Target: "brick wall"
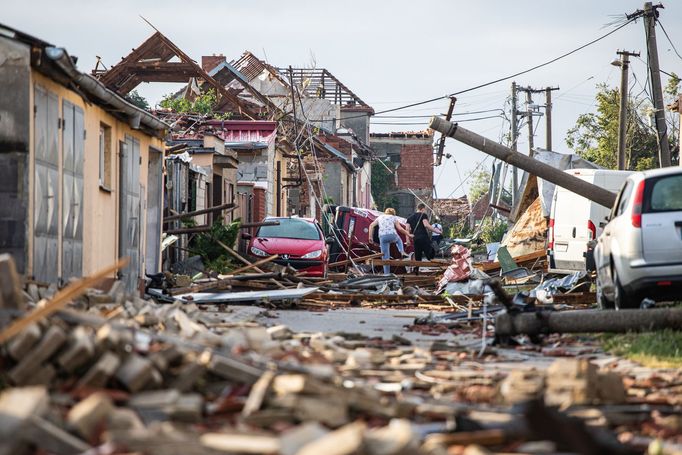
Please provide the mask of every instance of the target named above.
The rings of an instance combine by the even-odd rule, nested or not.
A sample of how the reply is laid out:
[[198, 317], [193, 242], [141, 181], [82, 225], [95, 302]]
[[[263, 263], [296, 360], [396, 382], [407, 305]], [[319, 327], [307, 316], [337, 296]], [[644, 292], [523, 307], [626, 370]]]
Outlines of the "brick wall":
[[400, 165], [397, 171], [398, 180], [397, 185], [398, 189], [428, 189], [432, 188], [433, 184], [434, 171], [433, 166], [433, 150], [431, 144], [402, 144], [400, 152]]
[[258, 222], [262, 221], [266, 215], [266, 189], [258, 187], [254, 187], [253, 192], [254, 196], [253, 200], [253, 204], [254, 220]]
[[222, 55], [214, 55], [210, 56], [202, 56], [201, 66], [204, 71], [209, 72], [214, 68], [220, 64], [226, 61], [226, 57]]

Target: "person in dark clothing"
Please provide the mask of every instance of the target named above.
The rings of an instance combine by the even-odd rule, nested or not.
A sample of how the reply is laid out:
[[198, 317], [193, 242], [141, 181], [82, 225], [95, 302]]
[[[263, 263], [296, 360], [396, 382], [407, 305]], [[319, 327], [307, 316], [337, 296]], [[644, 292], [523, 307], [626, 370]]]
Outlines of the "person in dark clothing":
[[[414, 237], [414, 260], [421, 261], [424, 256], [431, 261], [435, 255], [434, 249], [432, 248], [431, 233], [442, 234], [441, 230], [436, 228], [431, 225], [425, 212], [426, 206], [422, 203], [418, 204], [416, 212], [407, 218], [407, 222]], [[415, 274], [419, 274], [419, 267], [415, 267]]]

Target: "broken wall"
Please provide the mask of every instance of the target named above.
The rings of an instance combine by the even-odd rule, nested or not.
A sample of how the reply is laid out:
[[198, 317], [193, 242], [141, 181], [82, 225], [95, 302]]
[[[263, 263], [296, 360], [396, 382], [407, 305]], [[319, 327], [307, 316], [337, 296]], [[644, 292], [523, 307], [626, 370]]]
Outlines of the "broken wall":
[[14, 257], [18, 271], [22, 274], [27, 269], [26, 258], [28, 251], [27, 234], [28, 230], [29, 188], [28, 184], [31, 110], [30, 91], [30, 51], [28, 46], [0, 36], [0, 83], [2, 87], [2, 96], [0, 96], [0, 253], [9, 253]]

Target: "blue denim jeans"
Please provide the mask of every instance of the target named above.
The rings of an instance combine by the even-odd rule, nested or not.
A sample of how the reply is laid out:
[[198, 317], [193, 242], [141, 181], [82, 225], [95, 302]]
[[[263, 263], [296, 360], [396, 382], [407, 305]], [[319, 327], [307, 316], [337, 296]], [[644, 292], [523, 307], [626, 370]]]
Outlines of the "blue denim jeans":
[[[380, 236], [380, 248], [383, 255], [382, 258], [384, 261], [390, 259], [390, 248], [392, 243], [396, 243], [399, 251], [403, 254], [404, 250], [402, 239], [395, 233], [383, 235]], [[385, 275], [390, 274], [390, 265], [383, 265], [383, 271]]]

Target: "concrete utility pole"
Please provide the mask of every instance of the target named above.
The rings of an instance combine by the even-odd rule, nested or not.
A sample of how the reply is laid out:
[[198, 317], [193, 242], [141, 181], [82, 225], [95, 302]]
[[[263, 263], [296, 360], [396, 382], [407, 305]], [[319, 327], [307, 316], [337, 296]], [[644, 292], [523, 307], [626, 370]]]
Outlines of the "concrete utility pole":
[[639, 56], [639, 53], [624, 51], [617, 51], [617, 54], [621, 56], [621, 60], [618, 62], [613, 62], [613, 64], [621, 67], [620, 105], [619, 118], [618, 154], [618, 170], [626, 170], [626, 158], [625, 149], [627, 122], [628, 83], [629, 56]]
[[594, 185], [537, 160], [514, 151], [509, 148], [463, 128], [454, 123], [446, 121], [437, 117], [432, 117], [429, 127], [470, 146], [501, 160], [566, 189], [608, 208], [612, 207], [616, 198], [616, 194]]
[[531, 109], [532, 101], [532, 90], [529, 86], [526, 90], [526, 97], [527, 111], [526, 111], [528, 127], [528, 136], [529, 156], [533, 155], [534, 142], [533, 119], [533, 113]]
[[[511, 144], [511, 148], [515, 153], [517, 150], [518, 135], [517, 114], [517, 86], [515, 82], [512, 82], [511, 91], [511, 138], [510, 136]], [[516, 167], [512, 167], [512, 207], [515, 206], [518, 196], [518, 171]]]
[[551, 92], [554, 90], [558, 90], [558, 88], [553, 88], [547, 87], [545, 90], [545, 95], [546, 101], [545, 105], [546, 127], [546, 150], [552, 150], [552, 116], [551, 118], [552, 107]]
[[547, 87], [543, 89], [536, 89], [529, 87], [518, 87], [517, 90], [526, 92], [526, 100], [528, 108], [525, 114], [527, 117], [528, 123], [529, 149], [531, 152], [534, 147], [533, 116], [533, 112], [530, 107], [532, 103], [531, 95], [535, 93], [545, 93], [546, 134], [546, 150], [552, 150], [552, 118], [551, 114], [552, 108], [551, 92], [554, 91], [559, 90], [559, 87]]
[[653, 102], [654, 102], [656, 126], [658, 135], [659, 157], [659, 161], [660, 167], [667, 167], [671, 165], [671, 161], [664, 107], [657, 47], [655, 30], [656, 18], [658, 14], [658, 8], [662, 8], [662, 5], [653, 6], [651, 2], [646, 2], [644, 6], [644, 11], [645, 27], [647, 42], [648, 64], [651, 78]]

